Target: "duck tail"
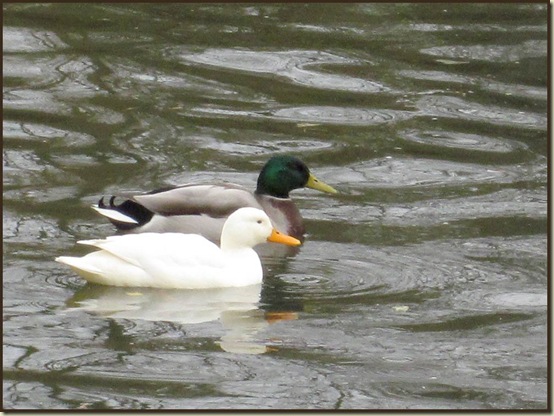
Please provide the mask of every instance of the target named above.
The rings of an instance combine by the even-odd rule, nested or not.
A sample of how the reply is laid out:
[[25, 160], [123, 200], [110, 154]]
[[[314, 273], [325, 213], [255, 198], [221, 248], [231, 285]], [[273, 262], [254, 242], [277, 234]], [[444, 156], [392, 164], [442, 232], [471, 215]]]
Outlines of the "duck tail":
[[87, 263], [83, 258], [65, 256], [55, 257], [55, 261], [66, 265], [71, 267], [73, 270], [78, 271], [79, 274], [84, 273], [98, 275], [102, 273], [102, 271]]
[[118, 205], [114, 203], [116, 197], [112, 195], [107, 206], [104, 202], [104, 196], [100, 199], [97, 205], [92, 205], [93, 209], [103, 216], [107, 218], [120, 230], [127, 231], [141, 226], [149, 222], [153, 216], [154, 213], [138, 203], [129, 199], [127, 199]]

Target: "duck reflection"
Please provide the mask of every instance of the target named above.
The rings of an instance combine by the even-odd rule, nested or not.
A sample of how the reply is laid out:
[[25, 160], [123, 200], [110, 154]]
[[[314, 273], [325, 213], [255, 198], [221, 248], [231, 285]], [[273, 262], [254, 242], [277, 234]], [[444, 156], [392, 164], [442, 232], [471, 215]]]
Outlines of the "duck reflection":
[[218, 342], [223, 350], [234, 353], [261, 354], [269, 351], [268, 347], [256, 335], [271, 323], [297, 318], [295, 312], [266, 312], [259, 308], [261, 296], [262, 285], [254, 285], [237, 288], [224, 288], [200, 290], [176, 290], [112, 287], [88, 284], [80, 290], [66, 302], [68, 310], [83, 310], [101, 316], [114, 319], [161, 321], [180, 324], [196, 324], [219, 320], [224, 327], [225, 333]]

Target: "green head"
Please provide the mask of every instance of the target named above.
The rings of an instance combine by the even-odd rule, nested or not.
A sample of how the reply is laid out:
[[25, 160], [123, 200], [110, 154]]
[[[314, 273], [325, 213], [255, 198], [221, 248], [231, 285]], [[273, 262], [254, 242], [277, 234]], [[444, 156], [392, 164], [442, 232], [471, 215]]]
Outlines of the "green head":
[[274, 156], [263, 167], [258, 178], [256, 193], [268, 195], [281, 198], [289, 198], [289, 192], [295, 189], [306, 187], [319, 190], [324, 192], [333, 193], [337, 192], [334, 188], [316, 179], [310, 172], [307, 166], [300, 160], [292, 156]]

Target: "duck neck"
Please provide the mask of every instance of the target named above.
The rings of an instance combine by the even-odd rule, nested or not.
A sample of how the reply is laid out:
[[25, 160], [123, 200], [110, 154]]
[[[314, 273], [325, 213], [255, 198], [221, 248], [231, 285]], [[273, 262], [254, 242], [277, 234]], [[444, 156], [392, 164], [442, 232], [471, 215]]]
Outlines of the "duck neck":
[[220, 243], [220, 247], [222, 251], [227, 252], [231, 252], [239, 250], [243, 249], [241, 247], [237, 247], [236, 244], [232, 244], [231, 242], [226, 239], [222, 237]]
[[252, 250], [251, 246], [245, 243], [241, 244], [237, 244], [237, 241], [233, 239], [227, 238], [224, 234], [226, 233], [222, 233], [222, 234], [220, 242], [220, 247], [222, 251], [229, 252], [235, 252]]
[[290, 198], [289, 194], [289, 190], [285, 187], [281, 186], [269, 186], [262, 181], [258, 181], [257, 189], [256, 189], [255, 193], [259, 195], [266, 195], [278, 198], [286, 199]]

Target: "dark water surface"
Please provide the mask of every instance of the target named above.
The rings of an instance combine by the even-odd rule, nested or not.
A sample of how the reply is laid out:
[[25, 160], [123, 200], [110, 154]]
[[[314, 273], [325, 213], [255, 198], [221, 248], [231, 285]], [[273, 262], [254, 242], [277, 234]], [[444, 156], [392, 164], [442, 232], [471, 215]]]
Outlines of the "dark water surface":
[[[171, 4], [4, 4], [3, 49], [3, 303], [3, 399], [5, 409], [256, 409], [546, 409], [547, 400], [547, 4], [366, 4], [217, 5]], [[88, 207], [105, 194], [191, 182], [232, 181], [253, 189], [260, 167], [272, 154], [287, 153], [301, 157], [318, 177], [341, 191], [336, 197], [302, 189], [293, 193], [309, 229], [306, 241], [294, 258], [263, 258], [267, 271], [263, 285], [242, 290], [196, 291], [131, 290], [88, 285], [53, 258], [86, 253], [75, 241], [111, 235], [114, 229]]]

